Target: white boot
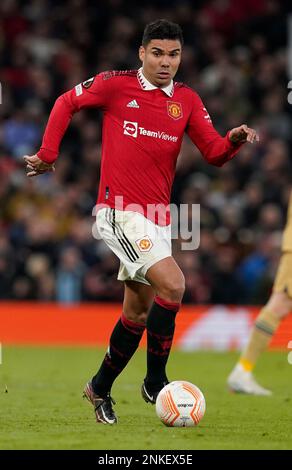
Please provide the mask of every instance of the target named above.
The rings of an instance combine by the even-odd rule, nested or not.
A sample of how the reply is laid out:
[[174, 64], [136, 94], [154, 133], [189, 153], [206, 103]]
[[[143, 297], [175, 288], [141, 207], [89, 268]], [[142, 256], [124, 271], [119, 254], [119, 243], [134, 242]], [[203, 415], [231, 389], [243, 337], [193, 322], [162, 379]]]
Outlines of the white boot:
[[232, 371], [227, 380], [227, 383], [230, 390], [234, 392], [254, 395], [265, 396], [269, 396], [273, 393], [269, 390], [264, 388], [257, 383], [252, 373], [244, 370], [241, 364], [237, 364]]

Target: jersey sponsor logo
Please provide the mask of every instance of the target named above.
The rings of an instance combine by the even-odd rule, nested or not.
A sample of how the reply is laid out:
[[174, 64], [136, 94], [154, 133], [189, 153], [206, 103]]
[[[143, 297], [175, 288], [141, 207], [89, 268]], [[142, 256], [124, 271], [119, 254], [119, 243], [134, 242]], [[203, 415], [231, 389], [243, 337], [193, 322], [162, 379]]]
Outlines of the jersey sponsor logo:
[[153, 246], [153, 244], [151, 240], [148, 235], [147, 235], [135, 241], [138, 247], [141, 252], [146, 252], [150, 251]]
[[167, 112], [170, 117], [176, 120], [177, 119], [179, 119], [183, 117], [182, 107], [181, 103], [171, 101], [167, 101]]
[[124, 135], [128, 135], [137, 138], [138, 134], [141, 135], [158, 139], [172, 142], [176, 142], [178, 141], [178, 137], [173, 135], [170, 135], [163, 131], [155, 131], [146, 129], [142, 127], [136, 122], [124, 121], [123, 127], [124, 131]]
[[94, 81], [95, 77], [92, 77], [87, 80], [83, 82], [82, 81], [82, 86], [87, 89], [91, 87]]
[[123, 130], [124, 128], [124, 134], [127, 135], [131, 136], [136, 138], [137, 137], [138, 129], [138, 123], [136, 122], [124, 121]]

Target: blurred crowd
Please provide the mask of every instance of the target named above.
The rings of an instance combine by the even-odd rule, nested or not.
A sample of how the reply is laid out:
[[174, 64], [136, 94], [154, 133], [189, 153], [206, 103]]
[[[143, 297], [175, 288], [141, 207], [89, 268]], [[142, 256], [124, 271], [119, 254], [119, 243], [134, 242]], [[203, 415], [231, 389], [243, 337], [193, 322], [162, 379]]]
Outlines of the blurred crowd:
[[186, 137], [178, 162], [172, 197], [174, 203], [201, 204], [201, 239], [199, 250], [182, 251], [180, 240], [173, 241], [173, 254], [187, 278], [184, 302], [193, 303], [261, 304], [269, 297], [280, 253], [281, 239], [290, 192], [292, 121], [291, 107], [287, 101], [287, 58], [287, 21], [290, 2], [271, 0], [235, 0], [184, 1], [66, 0], [60, 2], [52, 0], [2, 0], [0, 4], [0, 80], [2, 87], [2, 103], [0, 107], [0, 299], [33, 299], [41, 301], [56, 300], [65, 303], [85, 301], [120, 301], [123, 297], [123, 284], [116, 280], [119, 262], [102, 241], [96, 241], [92, 234], [94, 219], [92, 212], [97, 195], [101, 153], [101, 113], [97, 110], [83, 111], [75, 115], [63, 141], [55, 172], [32, 179], [27, 178], [22, 157], [38, 150], [49, 113], [55, 100], [60, 94], [101, 71], [115, 69], [131, 69], [140, 67], [137, 54], [145, 24], [159, 18], [166, 18], [182, 25], [185, 41], [182, 64], [176, 80], [185, 82], [200, 94], [217, 130], [223, 135], [229, 129], [245, 123], [258, 130], [261, 140], [259, 144], [244, 145], [237, 157], [220, 169], [208, 165], [194, 146]]

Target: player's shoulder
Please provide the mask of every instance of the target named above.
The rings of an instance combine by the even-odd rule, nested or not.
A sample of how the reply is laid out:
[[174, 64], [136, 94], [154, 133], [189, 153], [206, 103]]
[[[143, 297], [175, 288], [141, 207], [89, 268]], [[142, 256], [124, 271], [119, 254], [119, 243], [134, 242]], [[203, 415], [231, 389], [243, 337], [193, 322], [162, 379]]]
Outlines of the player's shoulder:
[[134, 78], [136, 79], [137, 75], [137, 70], [111, 70], [109, 71], [103, 71], [95, 74], [95, 75], [81, 83], [78, 87], [84, 88], [91, 93], [98, 93], [102, 90], [106, 90], [111, 93], [116, 90], [126, 82], [121, 83], [121, 79], [122, 80]]
[[183, 82], [174, 82], [174, 90], [182, 92], [186, 97], [187, 98], [193, 98], [195, 101], [199, 99], [200, 101], [200, 97], [198, 93], [191, 87]]

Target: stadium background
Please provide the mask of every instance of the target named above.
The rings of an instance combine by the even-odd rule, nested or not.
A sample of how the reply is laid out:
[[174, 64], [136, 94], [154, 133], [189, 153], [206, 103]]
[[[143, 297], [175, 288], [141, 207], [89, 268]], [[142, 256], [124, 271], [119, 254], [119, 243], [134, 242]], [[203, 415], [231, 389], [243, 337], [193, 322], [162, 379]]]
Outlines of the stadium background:
[[[236, 158], [219, 170], [206, 164], [194, 146], [186, 138], [179, 158], [172, 199], [176, 203], [199, 203], [201, 207], [201, 241], [199, 250], [181, 252], [179, 241], [173, 241], [174, 255], [186, 277], [185, 304], [205, 306], [213, 319], [214, 335], [219, 318], [222, 332], [233, 318], [234, 331], [241, 331], [239, 339], [229, 335], [229, 345], [242, 347], [255, 312], [247, 307], [263, 304], [269, 296], [279, 258], [281, 235], [285, 221], [291, 178], [291, 107], [287, 102], [288, 84], [287, 16], [290, 2], [272, 0], [202, 1], [155, 1], [140, 2], [117, 0], [92, 2], [88, 0], [42, 1], [3, 0], [0, 6], [0, 79], [2, 86], [2, 102], [0, 109], [0, 255], [1, 342], [14, 342], [17, 338], [11, 336], [14, 318], [10, 310], [28, 311], [27, 301], [37, 302], [31, 308], [35, 313], [31, 326], [26, 322], [26, 330], [31, 331], [39, 314], [46, 323], [46, 315], [50, 315], [58, 304], [75, 309], [84, 302], [95, 305], [96, 319], [103, 309], [94, 302], [114, 303], [113, 309], [118, 313], [124, 287], [116, 279], [118, 260], [103, 244], [92, 237], [92, 209], [95, 203], [100, 166], [101, 114], [97, 111], [81, 112], [75, 115], [63, 141], [56, 173], [30, 179], [26, 177], [22, 156], [33, 153], [38, 149], [49, 112], [56, 98], [63, 92], [103, 70], [139, 67], [137, 51], [145, 24], [162, 16], [182, 25], [185, 41], [182, 64], [176, 80], [185, 82], [199, 92], [212, 118], [215, 127], [221, 134], [244, 122], [259, 131], [261, 144], [244, 146]], [[238, 320], [244, 310], [245, 314], [244, 328], [240, 330]], [[215, 305], [239, 307], [230, 310]], [[80, 324], [85, 309], [80, 307]], [[286, 337], [279, 342], [287, 345]]]
[[[292, 316], [282, 323], [272, 345], [283, 350], [264, 353], [256, 367], [256, 376], [262, 385], [273, 390], [272, 398], [231, 395], [226, 391], [226, 379], [238, 357], [238, 352], [229, 350], [243, 346], [258, 308], [268, 298], [279, 257], [281, 236], [286, 215], [291, 173], [291, 107], [287, 100], [289, 82], [287, 28], [290, 1], [260, 0], [133, 1], [117, 0], [0, 0], [0, 78], [2, 94], [0, 115], [0, 449], [95, 449], [108, 449], [291, 449], [291, 351], [287, 362], [288, 341], [292, 350]], [[185, 350], [173, 349], [168, 364], [168, 374], [171, 380], [187, 380], [198, 385], [205, 395], [207, 406], [206, 416], [197, 428], [167, 428], [157, 419], [154, 409], [141, 400], [140, 389], [145, 370], [145, 349], [138, 350], [124, 373], [119, 376], [112, 390], [120, 425], [115, 427], [97, 426], [89, 405], [81, 400], [82, 388], [104, 356], [109, 334], [121, 311], [122, 287], [116, 280], [118, 262], [102, 243], [93, 239], [91, 232], [94, 219], [91, 214], [96, 198], [100, 161], [100, 113], [91, 111], [76, 114], [66, 134], [55, 173], [32, 179], [26, 177], [22, 156], [37, 151], [48, 114], [58, 95], [102, 70], [138, 67], [137, 51], [145, 24], [161, 16], [181, 23], [185, 37], [183, 62], [177, 79], [184, 81], [200, 93], [220, 133], [245, 121], [260, 132], [261, 144], [246, 145], [232, 162], [219, 169], [207, 165], [192, 144], [186, 140], [179, 159], [172, 202], [201, 203], [201, 248], [193, 252], [180, 252], [178, 243], [174, 242], [174, 254], [186, 277], [187, 287], [183, 309], [177, 317], [175, 345]], [[30, 467], [35, 454], [29, 453]], [[216, 351], [191, 351], [204, 348]]]

